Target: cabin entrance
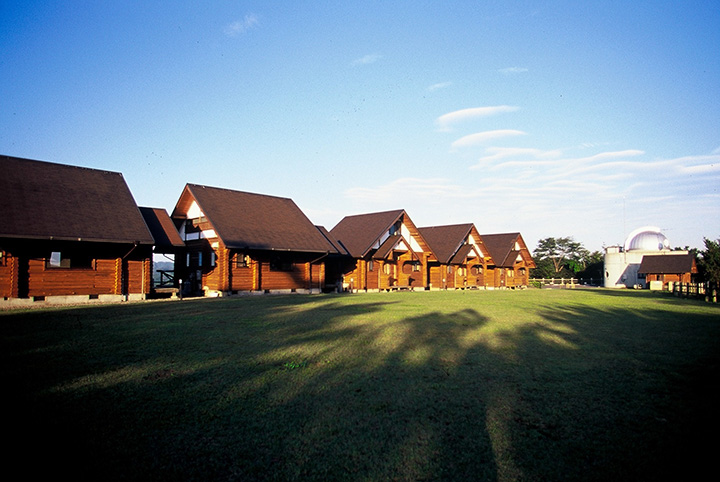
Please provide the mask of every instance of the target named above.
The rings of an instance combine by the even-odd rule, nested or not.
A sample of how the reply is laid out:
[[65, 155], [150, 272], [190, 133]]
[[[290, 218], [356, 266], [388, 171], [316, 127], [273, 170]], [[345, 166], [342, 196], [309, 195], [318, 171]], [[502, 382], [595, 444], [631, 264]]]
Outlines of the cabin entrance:
[[14, 261], [18, 264], [17, 281], [17, 298], [28, 298], [29, 296], [30, 279], [29, 268], [29, 262], [28, 258], [24, 256], [20, 256]]

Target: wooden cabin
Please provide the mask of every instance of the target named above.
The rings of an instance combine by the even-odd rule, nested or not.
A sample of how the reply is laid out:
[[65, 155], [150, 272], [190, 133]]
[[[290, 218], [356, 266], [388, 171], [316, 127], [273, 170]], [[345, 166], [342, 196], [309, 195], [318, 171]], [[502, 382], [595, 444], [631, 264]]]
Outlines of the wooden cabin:
[[248, 292], [296, 291], [315, 292], [325, 288], [325, 260], [334, 248], [291, 199], [192, 184], [186, 184], [171, 216], [185, 246], [184, 254], [175, 259], [175, 277], [182, 280], [184, 294], [203, 294], [210, 296]]
[[669, 282], [678, 283], [690, 283], [692, 280], [692, 275], [698, 272], [695, 258], [691, 253], [674, 254], [674, 252], [669, 252], [666, 254], [648, 255], [644, 255], [638, 269], [638, 275], [645, 277], [645, 281], [651, 289], [663, 290], [667, 288]]
[[150, 292], [153, 239], [123, 177], [120, 173], [6, 156], [0, 156], [0, 192], [5, 218], [0, 228], [0, 297], [5, 300], [18, 299], [61, 301], [142, 299]]
[[434, 261], [435, 257], [429, 246], [404, 210], [389, 211], [349, 216], [344, 218], [329, 232], [330, 238], [348, 256], [346, 264], [341, 267], [344, 289], [352, 291], [359, 290], [369, 291], [403, 289], [424, 289], [429, 287], [428, 262]]
[[492, 259], [492, 264], [488, 264], [485, 276], [485, 281], [489, 287], [500, 288], [521, 288], [529, 286], [529, 269], [536, 267], [531, 255], [520, 233], [502, 233], [500, 234], [482, 234], [481, 237]]
[[[485, 288], [487, 284], [485, 276], [488, 264], [493, 265], [492, 259], [483, 241], [476, 228], [472, 223], [452, 225], [427, 227], [418, 228], [421, 234], [428, 244], [437, 259], [428, 264], [429, 280], [430, 289], [470, 289]], [[491, 285], [494, 280], [490, 279]]]

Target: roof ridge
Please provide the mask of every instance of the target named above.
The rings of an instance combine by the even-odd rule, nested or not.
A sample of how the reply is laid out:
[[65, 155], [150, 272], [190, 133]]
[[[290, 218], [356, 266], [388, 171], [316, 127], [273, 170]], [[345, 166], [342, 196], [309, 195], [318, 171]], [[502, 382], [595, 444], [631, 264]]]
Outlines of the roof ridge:
[[241, 190], [222, 187], [212, 186], [200, 184], [191, 183], [187, 183], [186, 186], [190, 188], [194, 187], [202, 189], [209, 189], [222, 191], [226, 191], [264, 197], [271, 198], [293, 201], [294, 202], [292, 198], [284, 196], [273, 195]]

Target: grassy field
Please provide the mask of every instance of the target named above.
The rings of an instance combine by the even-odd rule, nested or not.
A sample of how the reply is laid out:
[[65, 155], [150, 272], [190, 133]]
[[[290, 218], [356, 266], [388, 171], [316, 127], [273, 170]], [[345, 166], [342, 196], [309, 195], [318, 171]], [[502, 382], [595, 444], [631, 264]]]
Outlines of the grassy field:
[[20, 472], [23, 479], [44, 474], [94, 480], [299, 480], [651, 480], [675, 477], [690, 480], [715, 466], [720, 348], [720, 307], [656, 293], [597, 289], [363, 294], [359, 295], [265, 296], [0, 312], [2, 372], [6, 410], [6, 473]]

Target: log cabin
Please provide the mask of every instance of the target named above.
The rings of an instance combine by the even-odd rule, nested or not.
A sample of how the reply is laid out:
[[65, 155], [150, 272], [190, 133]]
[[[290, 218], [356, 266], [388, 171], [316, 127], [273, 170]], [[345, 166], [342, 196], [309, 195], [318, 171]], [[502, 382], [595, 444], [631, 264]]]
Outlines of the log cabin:
[[[428, 266], [429, 278], [429, 285], [431, 289], [469, 289], [486, 288], [487, 282], [485, 276], [488, 264], [493, 265], [492, 259], [481, 237], [473, 223], [463, 224], [427, 227], [418, 228], [420, 232], [436, 257], [436, 261], [430, 262]], [[494, 279], [489, 279], [491, 286]]]
[[698, 273], [695, 257], [690, 253], [676, 254], [672, 251], [666, 254], [648, 255], [643, 255], [638, 271], [638, 276], [644, 276], [647, 284], [651, 289], [658, 290], [662, 290], [667, 289], [669, 282], [678, 283], [688, 283], [692, 282], [692, 275]]
[[429, 287], [428, 262], [435, 260], [435, 256], [415, 225], [404, 210], [389, 211], [349, 216], [342, 219], [329, 233], [331, 240], [340, 247], [347, 256], [347, 263], [342, 267], [340, 275], [343, 279], [343, 289], [351, 291], [375, 291], [405, 289], [424, 289]]
[[183, 294], [190, 295], [219, 296], [244, 292], [321, 292], [325, 286], [325, 259], [335, 249], [291, 199], [187, 183], [171, 215], [185, 247], [184, 255], [175, 258], [175, 276], [183, 280]]
[[121, 173], [0, 155], [0, 195], [6, 219], [0, 227], [0, 297], [5, 300], [22, 299], [66, 302], [93, 299], [119, 300], [142, 299], [150, 292], [153, 239]]
[[486, 234], [480, 234], [492, 260], [492, 264], [488, 264], [485, 276], [485, 280], [489, 287], [500, 288], [523, 288], [529, 285], [529, 269], [536, 267], [532, 257], [520, 233]]

